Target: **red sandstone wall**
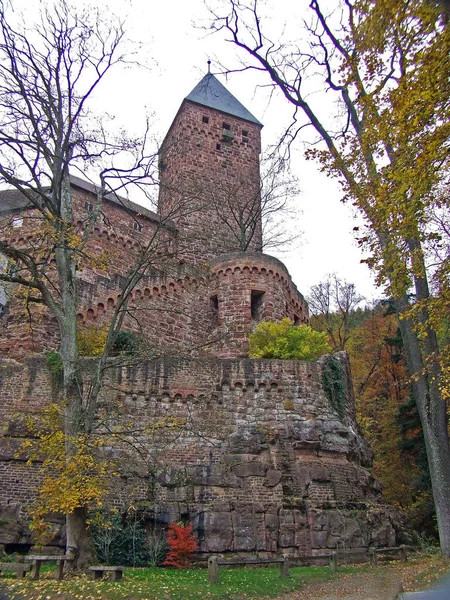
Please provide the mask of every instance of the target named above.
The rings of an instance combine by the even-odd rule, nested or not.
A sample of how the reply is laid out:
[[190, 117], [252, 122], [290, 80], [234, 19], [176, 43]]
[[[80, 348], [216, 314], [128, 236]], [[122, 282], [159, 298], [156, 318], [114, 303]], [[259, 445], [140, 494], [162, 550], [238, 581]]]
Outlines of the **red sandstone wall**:
[[217, 298], [217, 310], [218, 330], [225, 336], [223, 342], [212, 349], [214, 356], [227, 357], [246, 356], [248, 351], [248, 337], [254, 327], [258, 322], [266, 320], [280, 320], [285, 317], [289, 317], [297, 324], [307, 323], [309, 319], [307, 304], [293, 283], [287, 270], [281, 262], [271, 256], [260, 254], [242, 254], [227, 255], [220, 257], [211, 262], [210, 290], [211, 296]]
[[[104, 202], [101, 213], [93, 228], [77, 272], [79, 283], [79, 304], [78, 317], [81, 324], [103, 325], [109, 322], [127, 274], [146, 251], [150, 256], [153, 273], [144, 277], [134, 290], [124, 328], [140, 335], [157, 354], [200, 355], [224, 357], [246, 356], [248, 335], [258, 321], [270, 319], [278, 320], [286, 316], [301, 324], [308, 321], [307, 305], [292, 282], [286, 268], [277, 260], [259, 253], [238, 253], [219, 256], [209, 263], [189, 264], [180, 258], [177, 233], [172, 226], [160, 226], [158, 222], [111, 202]], [[44, 306], [27, 302], [23, 291], [16, 287], [7, 308], [0, 320], [0, 357], [22, 358], [31, 353], [58, 349], [58, 333], [56, 320]], [[11, 227], [12, 214], [3, 219], [3, 235], [13, 244], [30, 252], [40, 252], [49, 245], [44, 227], [36, 210], [23, 211], [23, 224], [18, 228]], [[75, 186], [73, 190], [75, 233], [80, 236], [85, 232], [96, 196]], [[249, 128], [249, 142], [238, 151], [250, 154], [250, 170], [257, 167], [259, 146], [253, 147], [259, 139], [259, 127]], [[219, 227], [213, 215], [208, 232], [214, 232], [215, 254], [222, 249]], [[209, 212], [197, 216], [205, 226]], [[216, 114], [208, 126], [218, 129]], [[196, 106], [193, 115], [197, 118], [203, 114]], [[189, 103], [181, 110], [190, 112], [193, 107]], [[228, 175], [220, 182], [225, 186]], [[47, 272], [51, 278], [52, 266]], [[238, 118], [232, 127], [237, 128]], [[172, 132], [177, 130], [177, 120]]]
[[[312, 362], [248, 360], [201, 360], [173, 359], [117, 367], [111, 370], [99, 408], [99, 423], [109, 418], [108, 425], [131, 423], [136, 431], [139, 427], [139, 455], [130, 454], [129, 447], [118, 438], [104, 449], [116, 459], [121, 476], [115, 479], [108, 502], [124, 510], [131, 502], [138, 507], [142, 501], [147, 516], [164, 523], [185, 518], [194, 523], [202, 552], [237, 551], [286, 552], [296, 554], [310, 554], [345, 543], [346, 547], [363, 547], [369, 544], [392, 545], [398, 541], [398, 529], [393, 514], [377, 505], [379, 485], [360, 464], [368, 460], [367, 450], [354, 422], [353, 395], [348, 387], [345, 418], [342, 422], [322, 391], [320, 364]], [[0, 507], [14, 507], [15, 513], [24, 512], [39, 480], [39, 467], [35, 464], [30, 471], [13, 454], [26, 433], [18, 417], [40, 411], [52, 394], [44, 359], [33, 359], [21, 364], [0, 360], [0, 419], [9, 425], [0, 434]], [[156, 437], [154, 423], [168, 415], [186, 420], [182, 434], [171, 435], [168, 430]]]
[[[308, 322], [308, 309], [305, 301], [293, 283], [284, 265], [275, 258], [261, 254], [240, 253], [217, 258], [196, 275], [181, 274], [178, 279], [157, 280], [143, 280], [133, 293], [133, 299], [129, 307], [130, 315], [125, 325], [126, 329], [133, 331], [146, 338], [149, 344], [161, 352], [189, 356], [200, 355], [232, 358], [247, 355], [249, 334], [257, 323], [263, 320], [278, 320], [288, 317], [300, 324]], [[82, 294], [86, 301], [80, 314], [80, 323], [99, 323], [107, 322], [116, 302], [118, 290], [110, 289], [98, 279], [89, 293], [87, 284], [82, 286]], [[260, 305], [252, 312], [252, 293], [258, 293]]]
[[[147, 253], [157, 270], [165, 269], [167, 261], [173, 262], [176, 256], [176, 231], [151, 219], [133, 212], [122, 206], [105, 201], [97, 221], [94, 226], [79, 264], [77, 275], [80, 283], [80, 320], [104, 309], [108, 300], [117, 296], [120, 292], [122, 281], [143, 254]], [[26, 293], [17, 286], [10, 286], [10, 300], [4, 313], [0, 318], [0, 357], [22, 358], [30, 353], [56, 349], [58, 345], [57, 322], [48, 310], [36, 303], [26, 303]], [[35, 255], [51, 245], [47, 238], [45, 225], [36, 210], [27, 210], [4, 216], [0, 223], [1, 236], [13, 245]], [[90, 214], [96, 199], [90, 192], [73, 187], [74, 209], [74, 234], [82, 236], [88, 224]], [[19, 214], [23, 219], [21, 227], [11, 227], [11, 222]], [[46, 274], [51, 278], [53, 269], [51, 262]], [[135, 230], [136, 222], [140, 231]]]
[[[246, 356], [248, 335], [258, 321], [270, 319], [277, 320], [287, 316], [300, 323], [308, 321], [307, 305], [292, 282], [286, 268], [277, 260], [261, 254], [240, 253], [221, 257], [198, 267], [177, 263], [177, 256], [162, 257], [155, 249], [155, 266], [168, 272], [167, 277], [161, 277], [156, 269], [154, 277], [145, 277], [134, 290], [124, 328], [139, 334], [156, 353], [175, 353], [179, 355], [206, 355], [224, 357]], [[122, 277], [136, 261], [143, 246], [155, 237], [155, 243], [165, 244], [170, 231], [163, 230], [160, 235], [155, 224], [140, 217], [143, 222], [143, 232], [135, 233], [133, 227], [133, 216], [120, 207], [108, 204], [105, 208], [105, 221], [96, 225], [86, 248], [91, 261], [82, 261], [77, 273], [79, 281], [79, 322], [88, 325], [103, 325], [109, 322], [121, 291]], [[15, 297], [1, 319], [0, 356], [22, 358], [30, 353], [58, 349], [57, 321], [43, 306], [32, 304], [26, 308], [23, 299]], [[11, 230], [11, 242], [27, 247], [34, 243], [38, 249], [36, 234], [39, 222], [35, 220], [35, 210], [25, 214], [24, 224], [20, 230]], [[92, 198], [84, 192], [75, 191], [77, 224], [81, 231], [85, 224], [84, 202]], [[263, 296], [256, 314], [252, 314], [252, 292]], [[101, 264], [104, 257], [108, 268]]]

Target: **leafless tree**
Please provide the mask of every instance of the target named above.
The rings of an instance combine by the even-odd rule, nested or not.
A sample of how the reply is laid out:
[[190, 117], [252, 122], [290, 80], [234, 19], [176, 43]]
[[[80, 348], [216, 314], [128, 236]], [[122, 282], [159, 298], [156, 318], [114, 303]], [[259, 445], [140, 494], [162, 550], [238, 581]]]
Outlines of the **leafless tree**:
[[[21, 286], [25, 291], [27, 302], [44, 304], [57, 320], [60, 337], [60, 353], [63, 370], [64, 429], [68, 456], [76, 451], [70, 440], [80, 433], [89, 433], [107, 359], [117, 334], [123, 323], [131, 293], [137, 283], [151, 272], [159, 244], [159, 228], [141, 247], [135, 262], [124, 281], [119, 300], [113, 314], [104, 352], [99, 361], [95, 377], [88, 394], [84, 394], [77, 340], [77, 266], [89, 258], [88, 239], [99, 217], [105, 196], [125, 190], [126, 185], [135, 184], [145, 191], [154, 181], [154, 156], [147, 148], [147, 130], [140, 139], [109, 136], [103, 121], [90, 114], [89, 103], [94, 93], [111, 70], [126, 61], [122, 48], [126, 38], [123, 23], [114, 17], [105, 20], [97, 11], [79, 13], [64, 0], [59, 0], [53, 8], [44, 8], [35, 26], [26, 26], [2, 5], [0, 15], [0, 183], [16, 190], [25, 201], [35, 222], [33, 240], [28, 244], [10, 244], [6, 238], [0, 239], [0, 252], [15, 268], [0, 271], [0, 281]], [[74, 229], [74, 200], [69, 175], [85, 168], [97, 168], [101, 171], [96, 200], [82, 231]], [[91, 559], [92, 546], [86, 528], [86, 507], [80, 506], [67, 516], [67, 545], [80, 551], [78, 566], [82, 566]]]
[[315, 323], [320, 329], [328, 334], [332, 342], [333, 351], [345, 350], [349, 339], [352, 326], [354, 321], [355, 310], [365, 298], [357, 293], [355, 285], [344, 280], [339, 279], [336, 272], [327, 276], [326, 280], [311, 287], [309, 294], [307, 299], [311, 314], [314, 317]]
[[[250, 247], [255, 246], [256, 240], [261, 240], [260, 245], [256, 244], [258, 251], [274, 248], [288, 250], [298, 239], [300, 235], [293, 226], [297, 212], [294, 206], [299, 193], [298, 181], [289, 171], [284, 163], [272, 155], [267, 155], [261, 159], [261, 176], [255, 181], [253, 186], [249, 186], [249, 180], [237, 181], [235, 185], [228, 188], [226, 197], [216, 197], [214, 190], [208, 191], [208, 201], [215, 211], [220, 222], [224, 224], [232, 240], [231, 245], [235, 247], [236, 251], [248, 251]], [[245, 202], [242, 201], [243, 190], [246, 191]], [[251, 187], [254, 192], [248, 192]], [[292, 226], [287, 226], [288, 221]]]

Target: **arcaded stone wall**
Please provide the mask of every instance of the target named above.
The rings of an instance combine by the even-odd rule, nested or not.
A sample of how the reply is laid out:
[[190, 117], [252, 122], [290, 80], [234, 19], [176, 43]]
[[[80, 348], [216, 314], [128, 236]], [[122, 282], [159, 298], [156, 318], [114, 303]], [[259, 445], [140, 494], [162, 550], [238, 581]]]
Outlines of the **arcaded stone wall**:
[[[174, 262], [163, 264], [168, 276], [161, 276], [161, 271], [156, 268], [153, 276], [143, 278], [132, 292], [127, 315], [123, 328], [137, 334], [146, 340], [147, 347], [155, 353], [199, 356], [236, 357], [246, 356], [248, 351], [248, 335], [259, 321], [289, 317], [298, 324], [308, 322], [308, 308], [306, 302], [293, 283], [284, 265], [275, 258], [259, 253], [235, 253], [220, 257], [208, 264], [197, 266]], [[81, 326], [101, 326], [109, 323], [122, 291], [124, 278], [120, 273], [126, 273], [139, 253], [139, 244], [132, 238], [118, 235], [119, 228], [94, 231], [88, 247], [93, 259], [103, 255], [108, 256], [108, 270], [96, 267], [94, 263], [82, 265], [77, 272], [79, 301], [78, 319]], [[0, 356], [21, 359], [27, 354], [58, 349], [59, 344], [57, 321], [44, 306], [33, 304], [27, 306], [23, 297], [13, 297], [1, 319]], [[125, 214], [123, 227], [131, 230], [132, 218]]]
[[[174, 230], [166, 225], [162, 228], [158, 221], [132, 211], [119, 204], [105, 201], [94, 227], [80, 256], [77, 274], [80, 284], [80, 318], [84, 318], [82, 312], [99, 306], [106, 300], [95, 293], [95, 287], [113, 289], [119, 294], [120, 285], [143, 251], [150, 245], [150, 254], [156, 268], [168, 261], [167, 240], [176, 237]], [[14, 285], [8, 285], [8, 300], [5, 310], [0, 316], [0, 357], [21, 358], [29, 354], [58, 348], [59, 339], [56, 320], [42, 304], [27, 301], [27, 290]], [[46, 252], [52, 241], [48, 242], [49, 228], [36, 209], [23, 209], [2, 214], [0, 220], [0, 234], [3, 240], [33, 256]], [[83, 236], [97, 198], [88, 191], [72, 186], [74, 205], [74, 236]], [[46, 275], [50, 278], [57, 276], [50, 257]], [[33, 289], [31, 295], [38, 298], [40, 294]], [[19, 272], [19, 276], [27, 277], [27, 272]], [[82, 297], [89, 289], [90, 297]]]
[[[324, 393], [321, 381], [321, 362], [220, 359], [201, 360], [176, 358], [111, 368], [99, 406], [99, 424], [107, 422], [109, 428], [128, 423], [135, 430], [134, 434], [109, 442], [104, 451], [116, 461], [120, 475], [113, 483], [108, 502], [125, 511], [131, 503], [141, 508], [146, 518], [162, 524], [180, 520], [193, 522], [202, 552], [256, 551], [274, 553], [309, 554], [337, 546], [363, 547], [369, 544], [391, 545], [400, 541], [401, 529], [396, 512], [380, 505], [380, 486], [365, 468], [370, 465], [370, 454], [355, 422], [352, 389], [348, 384], [343, 417], [339, 416]], [[33, 359], [22, 364], [1, 360], [0, 419], [9, 424], [0, 437], [0, 472], [9, 485], [0, 487], [0, 506], [14, 506], [17, 514], [24, 514], [38, 477], [36, 464], [27, 477], [24, 461], [13, 454], [25, 435], [18, 416], [40, 411], [52, 394], [44, 359]], [[154, 427], [169, 417], [179, 419], [183, 431]], [[129, 452], [134, 442], [139, 444], [140, 453]], [[340, 355], [344, 370], [348, 374], [345, 355]]]
[[[260, 253], [238, 252], [221, 256], [211, 261], [194, 265], [181, 259], [177, 247], [177, 232], [166, 224], [160, 226], [158, 222], [111, 202], [104, 202], [101, 213], [88, 239], [85, 252], [77, 271], [79, 300], [78, 321], [85, 325], [106, 325], [110, 320], [128, 273], [146, 247], [151, 244], [150, 256], [152, 267], [132, 293], [124, 329], [138, 334], [158, 353], [185, 355], [227, 357], [247, 356], [247, 339], [254, 326], [262, 320], [289, 317], [298, 324], [308, 322], [307, 304], [293, 283], [284, 265], [275, 258]], [[0, 317], [0, 356], [21, 359], [32, 353], [56, 350], [59, 345], [58, 325], [55, 318], [43, 305], [27, 301], [26, 291], [16, 286], [9, 286], [10, 296], [5, 310]], [[3, 215], [4, 234], [12, 244], [29, 252], [39, 252], [47, 244], [44, 225], [34, 209]], [[95, 196], [85, 190], [73, 187], [75, 215], [74, 234], [81, 236], [86, 229]], [[10, 227], [10, 222], [18, 214], [24, 219], [19, 228]], [[47, 272], [50, 278], [56, 274], [51, 264]], [[213, 222], [208, 233], [213, 232]]]

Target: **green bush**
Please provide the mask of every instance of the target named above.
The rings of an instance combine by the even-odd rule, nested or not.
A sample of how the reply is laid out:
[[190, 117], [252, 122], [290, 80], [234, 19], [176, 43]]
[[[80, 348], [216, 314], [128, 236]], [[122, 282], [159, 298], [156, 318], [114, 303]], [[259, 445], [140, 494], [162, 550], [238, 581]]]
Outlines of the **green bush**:
[[63, 366], [61, 357], [59, 353], [55, 351], [51, 351], [46, 354], [47, 361], [47, 365], [52, 376], [56, 378], [62, 377], [63, 371]]
[[280, 322], [270, 321], [263, 322], [257, 325], [254, 332], [249, 337], [249, 357], [256, 358], [288, 359], [303, 360], [313, 360], [330, 351], [326, 334], [321, 332], [314, 331], [308, 325], [293, 326], [293, 322], [289, 318], [284, 318]]
[[167, 550], [167, 545], [163, 536], [149, 536], [143, 527], [141, 521], [135, 518], [124, 519], [121, 515], [105, 511], [95, 511], [90, 520], [90, 527], [97, 559], [100, 564], [140, 567], [159, 564], [164, 560]]
[[138, 353], [142, 346], [142, 339], [137, 335], [131, 332], [124, 331], [120, 331], [117, 335], [112, 348], [112, 354], [134, 354]]

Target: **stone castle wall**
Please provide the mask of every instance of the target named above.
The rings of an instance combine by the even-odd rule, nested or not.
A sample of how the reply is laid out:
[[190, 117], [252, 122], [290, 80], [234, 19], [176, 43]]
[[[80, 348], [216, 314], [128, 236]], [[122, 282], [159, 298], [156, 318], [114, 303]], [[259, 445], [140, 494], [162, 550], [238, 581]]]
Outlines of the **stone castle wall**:
[[[248, 335], [256, 323], [263, 320], [289, 317], [298, 324], [309, 321], [307, 304], [293, 283], [284, 265], [275, 258], [259, 253], [236, 253], [220, 256], [211, 261], [195, 265], [183, 260], [177, 246], [177, 232], [165, 224], [161, 226], [154, 220], [130, 212], [121, 205], [105, 202], [101, 214], [89, 237], [84, 258], [77, 269], [79, 303], [77, 316], [80, 325], [99, 326], [108, 324], [122, 292], [126, 276], [147, 244], [152, 244], [153, 273], [143, 278], [132, 292], [128, 315], [123, 328], [138, 334], [158, 353], [204, 356], [233, 357], [246, 355]], [[0, 356], [21, 359], [32, 353], [56, 350], [59, 344], [57, 321], [46, 308], [34, 302], [28, 303], [24, 291], [9, 285], [9, 302], [0, 318]], [[9, 241], [17, 246], [38, 251], [46, 242], [36, 210], [21, 211], [23, 222], [19, 228], [7, 227]], [[91, 193], [75, 188], [74, 192], [75, 234], [82, 235], [88, 224], [90, 207], [95, 200]], [[6, 226], [15, 217], [14, 213], [1, 218]], [[49, 276], [53, 273], [50, 265]]]
[[[193, 522], [202, 552], [228, 552], [257, 551], [271, 553], [309, 554], [337, 547], [364, 547], [370, 544], [391, 545], [401, 541], [401, 525], [396, 512], [380, 505], [380, 486], [367, 469], [371, 456], [356, 426], [352, 391], [349, 385], [343, 415], [339, 416], [324, 393], [321, 380], [322, 361], [314, 362], [232, 359], [173, 359], [112, 368], [99, 404], [98, 423], [140, 425], [138, 439], [115, 439], [104, 450], [116, 462], [121, 475], [113, 481], [109, 502], [124, 511], [132, 504], [140, 507], [148, 520], [162, 525], [179, 520]], [[25, 467], [25, 457], [17, 458], [16, 453], [25, 433], [20, 416], [41, 411], [51, 395], [51, 387], [44, 358], [34, 358], [21, 364], [6, 360], [0, 362], [0, 418], [5, 425], [0, 440], [0, 472], [8, 484], [0, 490], [0, 504], [7, 513], [24, 516], [39, 478], [39, 466]], [[0, 531], [0, 543], [33, 543], [22, 519], [15, 529], [9, 526], [6, 538]], [[154, 427], [169, 417], [183, 422], [182, 432]], [[140, 455], [128, 451], [132, 441], [140, 444]], [[345, 377], [349, 375], [345, 355], [340, 355]]]

